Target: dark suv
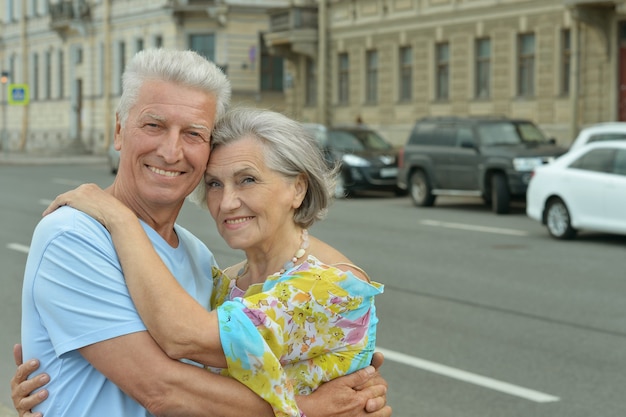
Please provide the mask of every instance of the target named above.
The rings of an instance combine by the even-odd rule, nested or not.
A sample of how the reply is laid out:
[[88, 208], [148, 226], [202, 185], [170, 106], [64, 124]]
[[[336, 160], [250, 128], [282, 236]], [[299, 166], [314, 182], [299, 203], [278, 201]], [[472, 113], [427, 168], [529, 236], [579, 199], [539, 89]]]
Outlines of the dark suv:
[[416, 206], [433, 206], [437, 195], [473, 196], [480, 197], [498, 214], [508, 213], [511, 199], [524, 198], [533, 168], [549, 162], [567, 151], [556, 145], [554, 139], [547, 139], [536, 125], [530, 121], [495, 117], [436, 117], [417, 120], [399, 157], [398, 187], [408, 191]]

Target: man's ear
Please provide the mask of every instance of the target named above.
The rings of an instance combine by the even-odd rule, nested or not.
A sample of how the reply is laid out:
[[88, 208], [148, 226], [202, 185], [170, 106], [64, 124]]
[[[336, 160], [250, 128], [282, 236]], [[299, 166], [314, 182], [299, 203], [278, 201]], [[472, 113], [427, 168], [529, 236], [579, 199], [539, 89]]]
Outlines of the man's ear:
[[120, 119], [118, 114], [116, 112], [116, 121], [114, 135], [114, 148], [119, 151], [121, 148], [121, 124]]

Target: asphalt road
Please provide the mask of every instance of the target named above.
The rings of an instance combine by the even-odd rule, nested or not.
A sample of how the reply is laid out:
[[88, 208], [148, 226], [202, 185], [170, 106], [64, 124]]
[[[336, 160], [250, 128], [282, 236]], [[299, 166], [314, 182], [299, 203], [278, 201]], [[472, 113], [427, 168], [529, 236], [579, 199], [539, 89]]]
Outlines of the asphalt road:
[[[367, 270], [372, 278], [385, 284], [385, 293], [377, 301], [380, 323], [377, 345], [388, 357], [382, 370], [390, 385], [389, 401], [398, 417], [623, 417], [626, 413], [626, 399], [622, 393], [626, 382], [626, 284], [625, 261], [626, 237], [584, 232], [573, 242], [558, 242], [549, 238], [544, 228], [526, 217], [522, 205], [516, 206], [510, 215], [496, 217], [477, 200], [441, 199], [432, 209], [416, 209], [407, 198], [372, 195], [336, 202], [325, 221], [313, 227], [311, 233], [330, 242]], [[87, 181], [107, 185], [112, 178], [104, 164], [72, 166], [0, 166], [1, 217], [0, 238], [0, 261], [2, 265], [0, 304], [0, 376], [0, 403], [10, 405], [8, 381], [14, 369], [11, 353], [13, 343], [19, 340], [20, 291], [23, 268], [31, 232], [48, 200], [77, 183]], [[218, 236], [207, 213], [193, 206], [186, 206], [179, 220], [211, 246], [220, 264], [225, 266], [240, 259], [242, 255], [229, 249]]]

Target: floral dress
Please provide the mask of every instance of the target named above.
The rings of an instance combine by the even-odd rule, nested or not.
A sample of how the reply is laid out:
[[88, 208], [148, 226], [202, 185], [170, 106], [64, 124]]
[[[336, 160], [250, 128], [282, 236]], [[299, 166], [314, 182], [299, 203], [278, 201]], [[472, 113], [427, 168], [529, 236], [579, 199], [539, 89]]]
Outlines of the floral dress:
[[377, 320], [373, 296], [383, 293], [383, 286], [378, 283], [364, 281], [348, 271], [324, 264], [311, 255], [305, 261], [284, 273], [271, 275], [264, 283], [251, 286], [245, 293], [236, 287], [236, 282], [217, 269], [213, 269], [214, 287], [211, 305], [218, 313], [221, 342], [229, 369], [208, 368], [235, 378], [259, 395], [273, 407], [276, 416], [300, 416], [294, 395], [311, 393], [324, 382], [353, 372], [370, 364], [374, 352]]

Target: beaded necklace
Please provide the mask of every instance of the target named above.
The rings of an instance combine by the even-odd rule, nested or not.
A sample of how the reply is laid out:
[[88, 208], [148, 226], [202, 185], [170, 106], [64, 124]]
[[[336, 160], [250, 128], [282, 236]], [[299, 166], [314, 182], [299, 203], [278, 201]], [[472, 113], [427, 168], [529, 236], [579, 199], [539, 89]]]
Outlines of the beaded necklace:
[[[282, 268], [277, 272], [281, 275], [283, 274], [288, 270], [294, 267], [300, 258], [302, 258], [306, 252], [309, 246], [309, 237], [307, 229], [303, 229], [301, 234], [301, 238], [302, 242], [299, 248], [294, 255], [289, 261], [285, 262]], [[238, 273], [236, 280], [237, 280], [248, 272], [248, 264], [247, 259], [245, 263]]]

